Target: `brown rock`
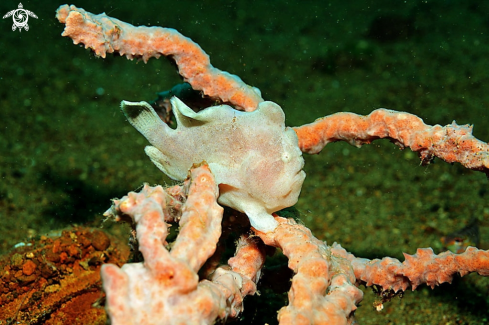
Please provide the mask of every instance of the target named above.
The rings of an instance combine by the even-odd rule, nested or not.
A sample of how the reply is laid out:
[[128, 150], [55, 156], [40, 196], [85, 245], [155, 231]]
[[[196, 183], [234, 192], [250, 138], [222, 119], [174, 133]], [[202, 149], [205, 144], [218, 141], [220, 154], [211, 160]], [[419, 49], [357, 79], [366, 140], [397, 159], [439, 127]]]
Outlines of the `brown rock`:
[[[108, 237], [99, 230], [94, 230], [86, 228], [77, 228], [73, 230], [64, 232], [62, 237], [44, 238], [31, 246], [18, 248], [11, 253], [0, 258], [0, 325], [6, 323], [1, 320], [24, 324], [105, 324], [106, 320], [104, 308], [93, 306], [103, 295], [101, 288], [100, 267], [104, 261], [120, 265], [126, 262], [130, 253], [128, 246], [113, 237]], [[92, 264], [92, 259], [96, 257], [96, 263]]]
[[110, 240], [108, 236], [103, 232], [98, 230], [94, 230], [92, 233], [92, 245], [95, 249], [99, 251], [103, 251], [107, 249], [110, 245]]
[[35, 263], [30, 260], [27, 261], [27, 262], [23, 264], [22, 269], [23, 274], [27, 276], [33, 274], [37, 266]]
[[45, 278], [47, 279], [55, 275], [56, 268], [54, 266], [46, 264], [43, 264], [41, 267], [41, 275]]
[[67, 252], [70, 257], [80, 258], [80, 251], [76, 245], [74, 244], [73, 244], [68, 247], [68, 251]]
[[86, 248], [91, 245], [90, 239], [85, 237], [86, 236], [80, 236], [78, 239], [78, 241], [84, 249], [85, 248]]
[[24, 286], [29, 284], [33, 282], [37, 279], [37, 276], [34, 274], [28, 275], [30, 276], [23, 275], [17, 278], [17, 281], [18, 279], [20, 285]]

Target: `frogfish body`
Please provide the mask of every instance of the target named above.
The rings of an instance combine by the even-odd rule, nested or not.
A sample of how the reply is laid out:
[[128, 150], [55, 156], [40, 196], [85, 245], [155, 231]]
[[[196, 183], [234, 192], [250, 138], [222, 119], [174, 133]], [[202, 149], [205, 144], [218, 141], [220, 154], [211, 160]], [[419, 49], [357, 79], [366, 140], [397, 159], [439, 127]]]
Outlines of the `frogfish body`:
[[170, 101], [178, 124], [174, 130], [161, 120], [152, 107], [147, 102], [122, 102], [121, 107], [128, 120], [152, 144], [144, 149], [146, 153], [157, 167], [172, 179], [183, 180], [194, 163], [207, 162], [219, 186], [219, 203], [247, 214], [253, 227], [264, 232], [273, 231], [277, 224], [271, 213], [296, 204], [306, 174], [302, 169], [304, 164], [296, 133], [290, 128], [285, 126], [285, 117], [281, 108], [273, 102], [262, 102], [254, 112], [240, 112], [227, 105], [209, 107], [196, 113], [175, 96]]

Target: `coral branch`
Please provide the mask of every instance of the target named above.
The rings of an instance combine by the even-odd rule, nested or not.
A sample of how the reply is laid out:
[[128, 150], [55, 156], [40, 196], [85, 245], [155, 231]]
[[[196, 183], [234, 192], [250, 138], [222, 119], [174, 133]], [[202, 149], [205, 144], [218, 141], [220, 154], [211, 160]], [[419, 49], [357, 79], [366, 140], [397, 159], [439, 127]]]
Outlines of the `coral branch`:
[[429, 163], [434, 157], [438, 157], [450, 163], [458, 162], [467, 168], [481, 171], [489, 175], [489, 145], [472, 136], [472, 126], [465, 125], [459, 126], [454, 122], [450, 125], [443, 127], [439, 125], [431, 126], [424, 124], [421, 118], [411, 114], [383, 109], [378, 109], [366, 116], [362, 116], [352, 113], [337, 113], [321, 118], [310, 124], [294, 128], [299, 138], [299, 146], [303, 152], [312, 154], [319, 153], [329, 142], [344, 141], [358, 147], [364, 144], [368, 144], [377, 139], [387, 138], [402, 148], [408, 147], [419, 154], [423, 163]]
[[351, 283], [355, 283], [355, 277], [346, 259], [334, 255], [326, 244], [313, 236], [310, 230], [290, 219], [275, 217], [279, 224], [275, 231], [267, 233], [257, 232], [258, 236], [268, 245], [281, 248], [283, 252], [289, 259], [289, 266], [296, 274], [292, 280], [292, 285], [289, 295], [289, 305], [280, 310], [278, 318], [281, 324], [350, 324], [354, 321], [353, 312], [363, 297], [363, 293]]
[[420, 284], [425, 284], [433, 288], [438, 285], [446, 282], [451, 283], [454, 277], [457, 273], [463, 276], [472, 272], [476, 272], [483, 276], [489, 276], [489, 251], [481, 250], [474, 247], [468, 247], [464, 253], [459, 254], [455, 254], [449, 251], [436, 255], [431, 248], [419, 248], [414, 255], [404, 254], [405, 260], [402, 264], [399, 260], [389, 257], [371, 260], [363, 258], [358, 258], [346, 252], [341, 246], [336, 244], [332, 247], [336, 253], [341, 255], [351, 261], [357, 280], [363, 282], [368, 286], [375, 285], [379, 285], [385, 290], [404, 291], [410, 286], [414, 291]]
[[240, 273], [246, 280], [247, 278], [246, 286], [251, 287], [246, 290], [253, 293], [256, 289], [255, 283], [260, 279], [260, 271], [264, 264], [266, 255], [265, 252], [265, 248], [262, 242], [253, 237], [249, 237], [248, 235], [243, 235], [239, 239], [235, 256], [229, 259], [228, 262], [234, 272]]
[[170, 253], [165, 247], [168, 228], [165, 220], [171, 220], [172, 206], [167, 204], [167, 199], [173, 197], [160, 187], [152, 188], [146, 185], [140, 193], [132, 193], [120, 200], [116, 200], [114, 206], [106, 214], [113, 217], [120, 215], [131, 218], [136, 225], [139, 248], [144, 257], [144, 263], [126, 264], [120, 269], [114, 265], [108, 264], [103, 266], [102, 271], [103, 287], [107, 294], [106, 310], [113, 324], [172, 324], [177, 323], [210, 324], [218, 317], [236, 316], [241, 309], [244, 295], [254, 293], [255, 287], [250, 278], [223, 267], [216, 269], [210, 281], [206, 280], [200, 281], [196, 272], [214, 251], [221, 232], [222, 208], [217, 205], [217, 187], [207, 165], [191, 170], [191, 180], [187, 180], [188, 196], [180, 221], [182, 228], [174, 248]]
[[[225, 267], [221, 267], [217, 269], [218, 273], [226, 272], [234, 277], [228, 280], [229, 284], [223, 286], [223, 292], [228, 296], [233, 296], [233, 307], [229, 315], [231, 317], [236, 317], [239, 313], [243, 311], [243, 300], [246, 295], [253, 295], [256, 291], [256, 284], [259, 279], [261, 270], [264, 264], [266, 256], [263, 243], [259, 241], [255, 238], [244, 235], [239, 239], [235, 256], [229, 259], [228, 263], [232, 270], [229, 270]], [[227, 294], [228, 288], [233, 288], [232, 284], [237, 282], [239, 283], [239, 290], [234, 290], [234, 294], [231, 293]], [[211, 280], [215, 283], [221, 281], [214, 276]]]
[[178, 66], [180, 75], [196, 90], [200, 90], [206, 95], [237, 106], [237, 108], [248, 111], [255, 110], [259, 103], [263, 101], [259, 90], [246, 84], [237, 76], [220, 70], [212, 66], [208, 56], [198, 44], [171, 28], [134, 26], [103, 14], [95, 15], [74, 6], [63, 5], [58, 8], [56, 17], [62, 23], [67, 24], [61, 36], [67, 36], [73, 39], [74, 44], [82, 43], [87, 48], [93, 49], [96, 55], [106, 58], [106, 53], [118, 52], [121, 56], [125, 55], [128, 59], [141, 58], [146, 62], [152, 57], [171, 56]]
[[181, 228], [179, 235], [174, 244], [171, 251], [171, 256], [178, 259], [187, 261], [187, 262], [194, 272], [198, 271], [204, 263], [214, 252], [221, 233], [221, 225], [223, 209], [217, 203], [217, 187], [209, 170], [202, 169], [194, 169], [191, 175], [192, 177], [186, 181], [190, 187], [188, 191], [188, 198], [182, 209], [182, 215], [179, 223]]

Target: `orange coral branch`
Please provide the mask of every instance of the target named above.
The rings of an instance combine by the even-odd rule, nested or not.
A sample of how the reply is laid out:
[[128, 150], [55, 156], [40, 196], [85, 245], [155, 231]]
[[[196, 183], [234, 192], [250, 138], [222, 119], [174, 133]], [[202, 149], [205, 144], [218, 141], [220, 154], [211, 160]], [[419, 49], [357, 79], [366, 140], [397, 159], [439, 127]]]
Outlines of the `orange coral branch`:
[[489, 175], [489, 145], [472, 136], [472, 126], [465, 125], [459, 126], [454, 122], [450, 125], [443, 127], [439, 125], [431, 126], [425, 124], [422, 119], [412, 114], [384, 109], [378, 109], [366, 116], [343, 112], [334, 114], [321, 118], [310, 124], [294, 128], [299, 138], [299, 146], [303, 152], [312, 154], [319, 153], [329, 142], [344, 141], [358, 147], [364, 144], [368, 144], [377, 139], [387, 138], [402, 148], [408, 147], [419, 154], [423, 163], [429, 163], [434, 157], [438, 157], [450, 163], [458, 162], [467, 168], [481, 171]]
[[451, 283], [454, 277], [457, 273], [463, 276], [474, 271], [483, 276], [489, 276], [489, 251], [481, 250], [474, 247], [468, 247], [464, 253], [459, 254], [455, 254], [449, 251], [436, 255], [431, 248], [419, 248], [414, 255], [404, 254], [405, 260], [402, 264], [399, 260], [388, 257], [381, 259], [370, 260], [362, 258], [358, 258], [348, 253], [338, 245], [334, 245], [334, 248], [337, 252], [350, 260], [355, 273], [355, 277], [360, 281], [364, 282], [367, 286], [376, 285], [380, 286], [385, 290], [393, 289], [396, 292], [400, 290], [404, 291], [411, 286], [414, 291], [420, 284], [426, 284], [432, 288], [446, 282]]
[[275, 217], [279, 224], [275, 231], [266, 233], [256, 232], [259, 237], [268, 245], [281, 248], [283, 252], [289, 259], [289, 266], [296, 274], [292, 280], [292, 286], [289, 292], [289, 305], [280, 310], [278, 318], [281, 324], [350, 324], [354, 321], [353, 311], [357, 309], [356, 305], [363, 299], [363, 293], [351, 283], [355, 283], [355, 277], [347, 261], [331, 253], [331, 249], [323, 242], [314, 237], [309, 229], [290, 219]]
[[191, 174], [191, 178], [186, 181], [190, 187], [188, 191], [188, 197], [186, 202], [182, 209], [182, 215], [179, 223], [181, 228], [179, 235], [172, 248], [171, 252], [171, 256], [178, 259], [187, 261], [190, 266], [196, 273], [204, 263], [214, 252], [221, 233], [221, 225], [223, 209], [217, 203], [218, 191], [213, 177], [206, 165], [206, 168], [195, 168]]
[[257, 283], [260, 277], [260, 272], [265, 262], [266, 255], [263, 243], [255, 238], [244, 235], [240, 237], [238, 242], [235, 256], [229, 259], [227, 264], [231, 265], [232, 271], [239, 273], [247, 280], [243, 287], [247, 286], [249, 288], [245, 291], [254, 292], [256, 289], [255, 283]]
[[220, 70], [212, 66], [208, 56], [198, 44], [171, 28], [151, 27], [141, 26], [137, 27], [108, 16], [104, 13], [97, 15], [92, 14], [74, 6], [63, 5], [58, 8], [56, 16], [58, 20], [66, 25], [62, 36], [70, 36], [75, 44], [83, 43], [86, 48], [94, 49], [96, 55], [105, 58], [106, 54], [116, 52], [127, 57], [128, 59], [141, 58], [146, 62], [152, 57], [158, 58], [162, 56], [172, 56], [178, 66], [180, 75], [196, 90], [200, 90], [206, 95], [232, 104], [243, 110], [251, 111], [256, 109], [259, 103], [263, 101], [258, 89], [247, 85], [237, 76]]

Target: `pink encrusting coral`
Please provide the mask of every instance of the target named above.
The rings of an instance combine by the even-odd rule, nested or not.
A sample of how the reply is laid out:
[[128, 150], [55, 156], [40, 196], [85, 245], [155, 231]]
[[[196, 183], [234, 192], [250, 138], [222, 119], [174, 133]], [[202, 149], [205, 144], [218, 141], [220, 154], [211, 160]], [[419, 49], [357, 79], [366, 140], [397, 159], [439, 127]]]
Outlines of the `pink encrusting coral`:
[[[94, 50], [97, 55], [104, 57], [106, 52], [118, 52], [130, 58], [139, 57], [146, 61], [151, 57], [170, 55], [174, 57], [182, 75], [196, 90], [235, 107], [214, 106], [197, 113], [176, 99], [172, 100], [175, 116], [186, 128], [178, 129], [170, 136], [149, 104], [123, 102], [123, 109], [130, 122], [155, 146], [146, 151], [161, 171], [182, 181], [190, 167], [190, 176], [183, 185], [169, 188], [145, 186], [140, 193], [132, 193], [115, 202], [106, 214], [118, 220], [128, 219], [133, 224], [144, 262], [126, 264], [121, 269], [111, 264], [102, 268], [103, 285], [107, 295], [106, 310], [113, 324], [212, 324], [217, 318], [236, 317], [242, 310], [244, 297], [255, 292], [265, 258], [265, 245], [280, 248], [289, 260], [288, 266], [295, 273], [289, 295], [289, 305], [280, 310], [278, 317], [280, 324], [351, 324], [355, 322], [354, 313], [363, 297], [356, 285], [380, 286], [380, 293], [387, 297], [424, 283], [432, 287], [452, 280], [454, 275], [476, 272], [483, 276], [489, 276], [489, 252], [470, 247], [462, 254], [443, 253], [435, 256], [431, 249], [419, 249], [415, 255], [405, 255], [406, 261], [402, 262], [389, 257], [379, 260], [370, 260], [356, 257], [335, 243], [330, 246], [313, 236], [309, 229], [295, 221], [270, 214], [279, 206], [286, 207], [295, 203], [303, 179], [301, 150], [308, 153], [319, 153], [328, 142], [345, 141], [357, 146], [382, 138], [390, 139], [402, 148], [407, 147], [419, 153], [423, 162], [428, 163], [435, 156], [450, 162], [459, 162], [466, 167], [488, 173], [489, 146], [471, 136], [471, 127], [453, 124], [445, 127], [425, 125], [421, 119], [411, 114], [381, 109], [364, 116], [348, 113], [333, 114], [308, 125], [295, 128], [296, 135], [283, 125], [283, 113], [277, 104], [262, 101], [259, 92], [236, 77], [213, 68], [208, 57], [199, 46], [172, 30], [156, 27], [135, 27], [102, 14], [94, 15], [73, 6], [64, 5], [58, 9], [57, 17], [66, 27], [63, 35]], [[255, 228], [249, 227], [241, 234], [234, 257], [219, 265], [218, 241], [225, 236], [221, 227], [223, 212], [217, 202], [247, 214]], [[179, 222], [181, 228], [174, 243], [166, 243], [169, 222]], [[280, 133], [261, 133], [257, 137], [245, 130], [270, 128]], [[244, 170], [226, 168], [232, 165], [247, 166]], [[261, 217], [271, 222], [260, 228]], [[233, 117], [221, 124], [222, 115]], [[183, 144], [188, 138], [193, 140], [185, 149]], [[254, 142], [246, 142], [245, 137], [255, 137]], [[225, 222], [237, 222], [235, 217], [229, 217]], [[234, 109], [253, 111], [257, 112], [241, 113]], [[240, 195], [226, 196], [234, 190]], [[234, 227], [225, 227], [225, 231], [234, 231]], [[230, 208], [232, 216], [238, 213]]]

